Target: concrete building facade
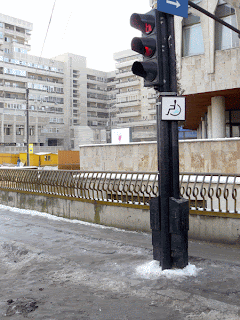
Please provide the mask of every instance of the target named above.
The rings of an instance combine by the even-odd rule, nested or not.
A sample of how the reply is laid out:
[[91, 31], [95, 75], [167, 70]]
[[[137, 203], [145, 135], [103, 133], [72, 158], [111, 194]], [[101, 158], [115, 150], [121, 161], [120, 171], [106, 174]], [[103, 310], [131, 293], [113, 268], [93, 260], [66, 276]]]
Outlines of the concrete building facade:
[[117, 120], [116, 124], [116, 128], [131, 128], [132, 132], [132, 142], [145, 141], [149, 141], [156, 140], [156, 136], [157, 132], [156, 127], [156, 108], [155, 104], [157, 95], [155, 90], [151, 88], [145, 88], [144, 86], [143, 79], [133, 74], [131, 70], [133, 62], [137, 60], [141, 61], [141, 55], [129, 49], [114, 54], [114, 59], [116, 62], [116, 80], [117, 82], [116, 87], [118, 91], [116, 95], [116, 105], [118, 112], [116, 115]]
[[[188, 18], [175, 17], [175, 29], [177, 61], [180, 81], [182, 89], [186, 98], [186, 118], [185, 127], [191, 129], [198, 130], [198, 138], [223, 138], [240, 137], [240, 72], [238, 67], [240, 62], [240, 51], [238, 34], [196, 10], [189, 7], [189, 13]], [[239, 29], [240, 27], [240, 10], [238, 1], [230, 0], [199, 0], [197, 4], [223, 20]]]
[[[110, 138], [110, 130], [114, 122], [116, 89], [115, 72], [105, 72], [87, 68], [85, 57], [68, 53], [48, 59], [30, 55], [29, 52], [31, 48], [29, 44], [33, 27], [32, 23], [0, 14], [0, 146], [1, 152], [21, 152], [26, 151], [27, 137], [26, 111], [28, 106], [29, 116], [29, 143], [33, 144], [35, 152], [52, 150], [51, 152], [61, 149], [73, 150], [78, 148], [79, 142], [106, 143]], [[29, 89], [29, 94], [27, 100], [27, 89]]]
[[[0, 14], [0, 123], [1, 127], [0, 134], [0, 138], [1, 148], [8, 146], [18, 147], [26, 145], [26, 116], [27, 100], [26, 89], [29, 88], [29, 97], [28, 101], [29, 111], [29, 133], [30, 143], [40, 146], [46, 145], [51, 147], [63, 140], [64, 134], [62, 128], [64, 121], [64, 112], [63, 64], [59, 62], [29, 55], [30, 47], [29, 42], [32, 29], [32, 24], [24, 21]], [[58, 137], [56, 142], [56, 133]]]

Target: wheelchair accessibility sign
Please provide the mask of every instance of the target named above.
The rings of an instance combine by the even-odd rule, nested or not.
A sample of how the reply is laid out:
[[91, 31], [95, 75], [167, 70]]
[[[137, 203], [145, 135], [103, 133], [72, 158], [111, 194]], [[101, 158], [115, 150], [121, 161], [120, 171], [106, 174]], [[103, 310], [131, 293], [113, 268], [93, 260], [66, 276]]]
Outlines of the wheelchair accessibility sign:
[[185, 120], [185, 98], [183, 97], [162, 97], [162, 120], [177, 120], [175, 121], [181, 120]]

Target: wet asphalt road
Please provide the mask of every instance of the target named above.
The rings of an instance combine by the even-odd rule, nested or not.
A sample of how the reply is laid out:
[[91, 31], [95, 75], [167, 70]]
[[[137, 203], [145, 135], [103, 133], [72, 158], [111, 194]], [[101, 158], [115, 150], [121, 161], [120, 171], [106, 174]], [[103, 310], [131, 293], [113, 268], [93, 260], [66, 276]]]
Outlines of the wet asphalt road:
[[235, 247], [194, 242], [189, 242], [189, 262], [200, 269], [196, 276], [169, 278], [165, 276], [150, 279], [144, 278], [136, 272], [136, 267], [152, 260], [151, 234], [127, 232], [111, 228], [100, 228], [96, 226], [47, 219], [46, 217], [34, 216], [0, 208], [0, 319], [70, 319], [74, 320], [81, 319], [110, 319], [151, 319], [217, 319], [240, 319], [240, 249]]

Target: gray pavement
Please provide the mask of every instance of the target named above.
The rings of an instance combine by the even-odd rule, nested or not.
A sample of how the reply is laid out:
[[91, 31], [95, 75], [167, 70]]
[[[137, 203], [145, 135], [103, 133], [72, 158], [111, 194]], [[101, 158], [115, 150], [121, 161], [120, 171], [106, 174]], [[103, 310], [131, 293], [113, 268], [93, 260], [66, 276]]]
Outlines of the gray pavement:
[[189, 262], [198, 268], [197, 276], [175, 276], [164, 274], [157, 276], [137, 273], [136, 268], [152, 261], [151, 235], [144, 233], [126, 232], [112, 228], [102, 228], [98, 226], [73, 223], [67, 220], [61, 221], [53, 220], [39, 216], [33, 216], [19, 212], [0, 208], [0, 319], [69, 319], [73, 320], [82, 319], [119, 319], [123, 320], [140, 319], [217, 319], [240, 319], [240, 249], [236, 246], [231, 246], [193, 241], [189, 241]]

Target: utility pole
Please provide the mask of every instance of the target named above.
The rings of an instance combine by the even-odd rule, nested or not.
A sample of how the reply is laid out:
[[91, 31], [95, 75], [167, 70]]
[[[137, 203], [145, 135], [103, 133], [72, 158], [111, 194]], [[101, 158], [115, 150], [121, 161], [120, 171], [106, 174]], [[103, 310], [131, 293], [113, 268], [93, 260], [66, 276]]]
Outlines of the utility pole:
[[26, 133], [27, 149], [27, 166], [29, 166], [29, 88], [27, 88], [26, 91]]
[[158, 172], [158, 183], [159, 197], [152, 199], [150, 203], [150, 221], [152, 232], [153, 258], [159, 261], [162, 269], [171, 269], [172, 267], [183, 268], [188, 265], [188, 217], [189, 213], [188, 200], [180, 197], [179, 184], [179, 161], [178, 138], [178, 120], [185, 120], [185, 98], [177, 96], [176, 57], [175, 52], [174, 19], [173, 15], [153, 9], [145, 14], [141, 14], [133, 13], [130, 19], [130, 25], [143, 33], [141, 38], [136, 37], [132, 39], [131, 49], [143, 55], [143, 62], [133, 62], [132, 71], [134, 74], [144, 78], [144, 87], [152, 87], [159, 92], [159, 97], [156, 105], [157, 121]]

